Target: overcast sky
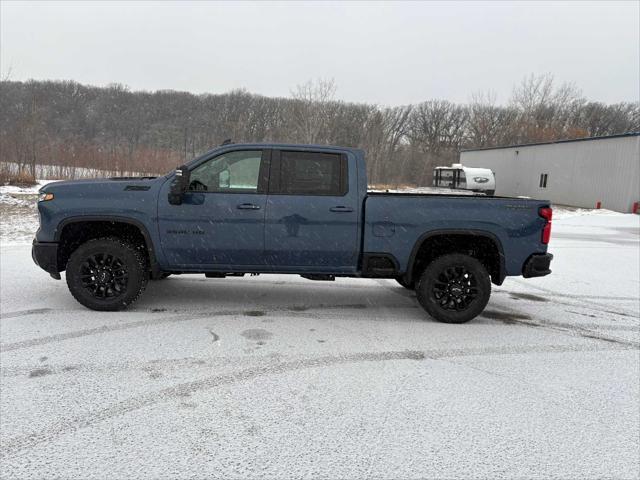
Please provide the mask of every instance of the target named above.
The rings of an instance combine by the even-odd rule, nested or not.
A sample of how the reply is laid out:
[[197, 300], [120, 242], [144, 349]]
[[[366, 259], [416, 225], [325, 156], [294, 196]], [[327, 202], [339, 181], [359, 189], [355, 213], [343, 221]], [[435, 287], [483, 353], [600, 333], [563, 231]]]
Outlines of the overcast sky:
[[640, 2], [542, 3], [370, 3], [182, 3], [163, 2], [125, 3], [71, 2], [21, 3], [1, 1], [0, 62], [3, 77], [13, 80], [38, 79], [70, 79], [94, 85], [122, 83], [135, 90], [173, 89], [186, 91], [220, 93], [239, 88], [270, 96], [288, 96], [294, 86], [313, 78], [333, 78], [338, 86], [337, 97], [349, 101], [397, 105], [437, 98], [465, 102], [474, 91], [493, 90], [501, 103], [507, 101], [514, 85], [529, 73], [552, 73], [559, 82], [575, 82], [590, 99], [607, 102], [630, 101], [639, 99]]

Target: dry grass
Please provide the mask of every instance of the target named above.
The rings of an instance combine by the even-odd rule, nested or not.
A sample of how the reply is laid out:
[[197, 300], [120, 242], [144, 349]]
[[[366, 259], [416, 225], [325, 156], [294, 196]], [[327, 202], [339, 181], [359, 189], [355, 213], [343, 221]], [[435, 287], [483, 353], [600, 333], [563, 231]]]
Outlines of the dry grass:
[[10, 185], [24, 187], [35, 185], [37, 183], [35, 177], [29, 173], [25, 171], [13, 172], [5, 166], [1, 166], [0, 169], [0, 185]]

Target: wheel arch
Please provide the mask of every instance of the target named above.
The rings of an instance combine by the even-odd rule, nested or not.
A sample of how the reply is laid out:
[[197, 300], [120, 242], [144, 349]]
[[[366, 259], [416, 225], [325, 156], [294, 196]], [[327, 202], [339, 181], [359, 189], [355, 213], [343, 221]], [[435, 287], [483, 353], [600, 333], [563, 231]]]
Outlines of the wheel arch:
[[102, 222], [106, 224], [110, 224], [115, 228], [118, 224], [122, 224], [137, 228], [144, 242], [144, 246], [147, 252], [151, 273], [154, 278], [161, 274], [152, 237], [143, 222], [133, 218], [127, 217], [108, 215], [80, 215], [66, 218], [59, 223], [54, 236], [54, 242], [61, 242], [65, 228], [74, 225], [85, 223], [98, 223]]
[[417, 280], [416, 263], [424, 246], [438, 238], [444, 238], [457, 237], [457, 239], [468, 239], [472, 240], [483, 239], [492, 243], [495, 247], [497, 255], [497, 263], [492, 275], [492, 282], [497, 285], [501, 285], [506, 277], [505, 258], [503, 246], [499, 238], [494, 234], [485, 230], [469, 229], [440, 229], [422, 234], [416, 241], [411, 252], [404, 277], [408, 283]]

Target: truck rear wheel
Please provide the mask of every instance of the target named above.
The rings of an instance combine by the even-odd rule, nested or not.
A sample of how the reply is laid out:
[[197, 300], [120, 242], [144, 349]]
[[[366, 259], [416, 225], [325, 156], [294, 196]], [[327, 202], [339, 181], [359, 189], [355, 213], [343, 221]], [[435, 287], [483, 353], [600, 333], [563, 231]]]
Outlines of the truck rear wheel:
[[482, 312], [487, 304], [491, 293], [491, 286], [490, 277], [485, 268], [477, 259], [463, 254], [448, 254], [440, 257], [431, 262], [425, 269], [418, 282], [416, 289], [417, 298], [422, 307], [434, 318], [438, 321], [446, 323], [464, 323], [474, 318]]
[[139, 249], [117, 237], [107, 237], [90, 240], [78, 247], [70, 256], [66, 269], [66, 279], [69, 290], [76, 300], [83, 305], [93, 310], [104, 311], [113, 311], [122, 310], [135, 301], [145, 289], [148, 279], [148, 270], [146, 258]]

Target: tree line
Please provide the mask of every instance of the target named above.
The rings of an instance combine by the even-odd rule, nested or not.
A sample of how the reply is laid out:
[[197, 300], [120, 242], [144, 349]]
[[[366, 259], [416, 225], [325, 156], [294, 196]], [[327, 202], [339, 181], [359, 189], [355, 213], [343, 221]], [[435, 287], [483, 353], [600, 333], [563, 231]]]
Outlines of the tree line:
[[370, 183], [430, 185], [433, 167], [456, 162], [460, 149], [527, 143], [616, 134], [640, 130], [640, 108], [637, 102], [607, 104], [587, 100], [573, 84], [557, 85], [551, 75], [530, 75], [514, 87], [510, 101], [499, 105], [491, 92], [474, 93], [466, 105], [443, 100], [428, 100], [418, 104], [392, 107], [336, 101], [336, 84], [332, 81], [318, 80], [294, 87], [289, 98], [272, 98], [237, 90], [222, 94], [194, 94], [175, 91], [131, 91], [120, 83], [98, 88], [71, 81], [0, 81], [0, 161], [35, 176], [40, 165], [52, 166], [54, 176], [75, 177], [81, 169], [101, 170], [119, 174], [132, 172], [163, 173], [230, 138], [235, 142], [273, 142], [331, 144], [364, 148], [367, 153]]

